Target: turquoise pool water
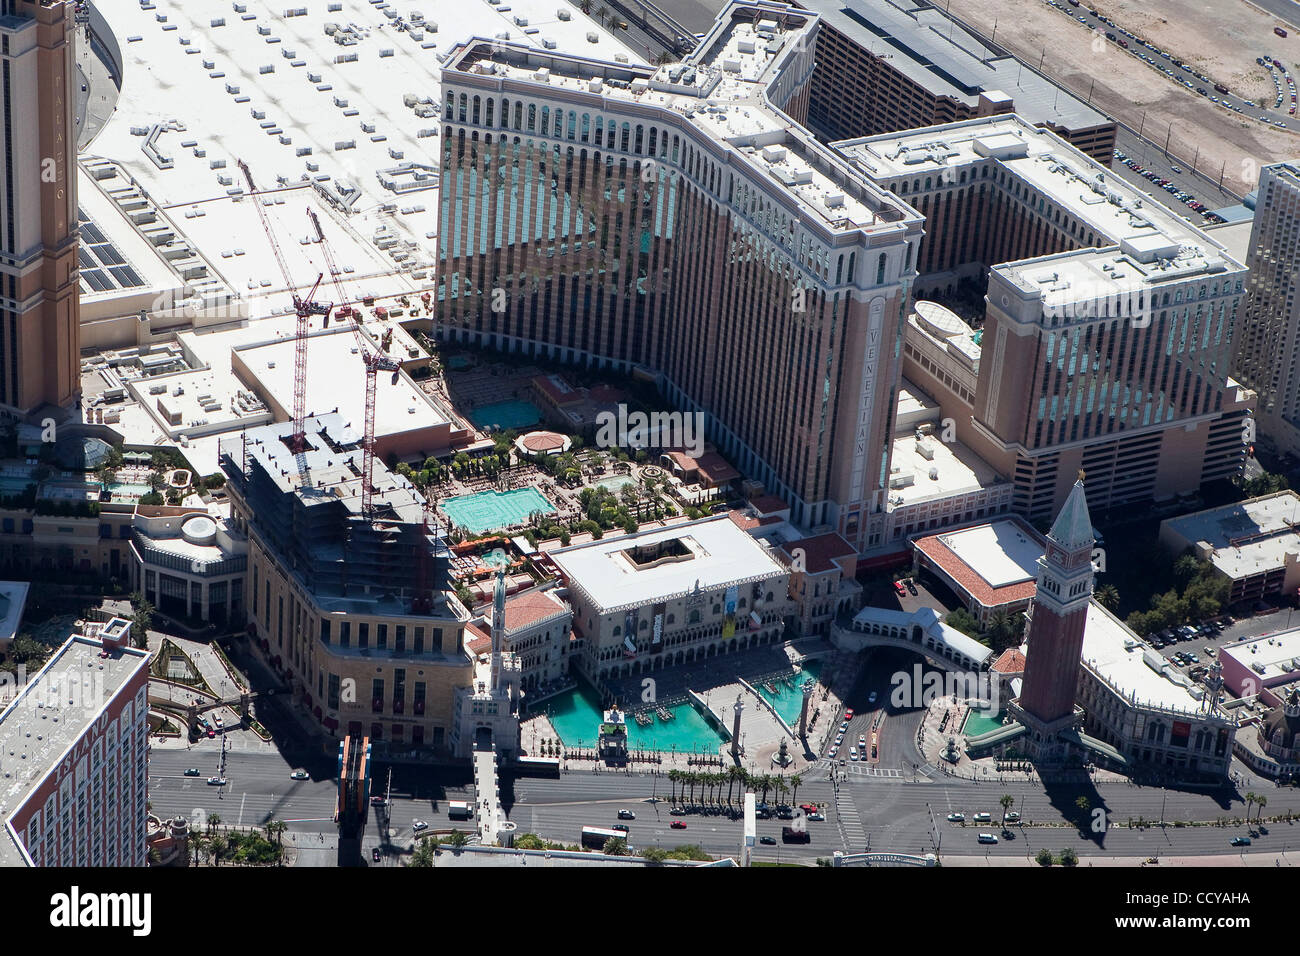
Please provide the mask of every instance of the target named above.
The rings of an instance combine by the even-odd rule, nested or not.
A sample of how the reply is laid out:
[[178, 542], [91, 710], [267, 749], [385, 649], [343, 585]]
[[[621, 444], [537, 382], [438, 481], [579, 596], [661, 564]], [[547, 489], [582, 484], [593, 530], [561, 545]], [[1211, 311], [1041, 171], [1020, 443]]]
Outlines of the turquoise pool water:
[[502, 429], [520, 429], [537, 424], [541, 419], [540, 410], [531, 402], [520, 400], [509, 400], [483, 406], [473, 411], [470, 415], [472, 423], [480, 428], [492, 427]]
[[446, 513], [457, 526], [476, 534], [500, 529], [523, 522], [531, 514], [538, 511], [550, 513], [557, 509], [535, 488], [523, 488], [505, 492], [487, 491], [447, 499], [442, 505]]
[[469, 357], [464, 355], [452, 355], [447, 361], [447, 366], [454, 370], [462, 370], [469, 367], [472, 363]]
[[998, 729], [1002, 726], [1003, 712], [998, 712], [995, 717], [989, 715], [989, 711], [972, 709], [968, 714], [961, 731], [965, 735], [973, 737]]
[[792, 726], [797, 722], [802, 708], [802, 684], [807, 678], [818, 679], [821, 668], [821, 661], [812, 661], [803, 666], [803, 673], [788, 684], [778, 680], [774, 684], [776, 691], [775, 695], [760, 685], [755, 685], [755, 689], [770, 702], [786, 722]]
[[[699, 752], [715, 753], [722, 738], [688, 702], [670, 707], [674, 720], [663, 722], [656, 715], [654, 723], [643, 728], [633, 720], [628, 721], [628, 747], [634, 750], [655, 750], [667, 752]], [[566, 746], [593, 748], [597, 745], [598, 727], [602, 716], [598, 697], [592, 688], [584, 684], [546, 701], [544, 706], [552, 725]]]
[[616, 494], [623, 488], [627, 486], [636, 484], [636, 479], [630, 476], [617, 476], [600, 480], [594, 483], [593, 487], [600, 487]]
[[152, 489], [148, 484], [128, 483], [114, 483], [109, 486], [110, 492], [116, 496], [128, 496], [139, 497], [149, 493]]
[[503, 549], [497, 548], [482, 555], [481, 559], [486, 566], [494, 568], [508, 567], [510, 562], [509, 557]]

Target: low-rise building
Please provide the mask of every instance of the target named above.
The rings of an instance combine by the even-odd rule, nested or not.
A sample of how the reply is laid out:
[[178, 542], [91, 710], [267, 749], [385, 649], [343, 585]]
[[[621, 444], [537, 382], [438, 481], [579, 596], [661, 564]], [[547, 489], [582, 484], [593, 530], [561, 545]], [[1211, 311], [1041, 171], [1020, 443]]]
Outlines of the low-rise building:
[[1288, 489], [1276, 493], [1164, 520], [1160, 527], [1160, 542], [1177, 555], [1190, 550], [1196, 557], [1208, 561], [1222, 577], [1231, 582], [1229, 604], [1257, 600], [1267, 595], [1294, 594], [1300, 586], [1300, 535], [1296, 529], [1300, 522], [1300, 495]]
[[142, 593], [158, 610], [175, 618], [195, 618], [203, 621], [239, 623], [244, 619], [244, 584], [247, 571], [248, 539], [236, 529], [226, 517], [195, 507], [139, 505], [133, 517], [131, 552], [138, 566], [135, 575]]
[[[572, 632], [572, 609], [551, 589], [532, 588], [507, 598], [505, 606], [504, 649], [517, 655], [520, 661], [522, 689], [525, 693], [541, 689], [563, 680], [568, 671], [570, 637]], [[471, 654], [483, 653], [489, 646], [492, 619], [490, 615], [466, 628]]]
[[582, 640], [576, 664], [594, 682], [700, 660], [782, 639], [793, 604], [789, 596], [789, 571], [768, 549], [724, 514], [659, 529], [574, 546], [549, 552], [568, 590], [575, 632]]
[[861, 604], [862, 588], [855, 578], [858, 558], [857, 550], [839, 535], [832, 532], [787, 542], [779, 549], [790, 570], [790, 597], [795, 603], [796, 626], [802, 635], [825, 635], [840, 612], [855, 612]]
[[1046, 548], [1043, 537], [1018, 517], [1007, 517], [991, 522], [918, 538], [912, 542], [914, 567], [917, 571], [927, 570], [950, 588], [963, 604], [983, 625], [996, 613], [1014, 614], [1026, 610], [1034, 596], [1038, 559]]

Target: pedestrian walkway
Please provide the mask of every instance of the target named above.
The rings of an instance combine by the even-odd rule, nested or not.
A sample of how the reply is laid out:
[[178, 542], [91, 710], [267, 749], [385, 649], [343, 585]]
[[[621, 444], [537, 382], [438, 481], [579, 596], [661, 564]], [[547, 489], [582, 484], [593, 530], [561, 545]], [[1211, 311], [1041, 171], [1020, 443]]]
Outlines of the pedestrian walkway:
[[474, 780], [475, 784], [475, 806], [480, 844], [487, 846], [495, 845], [499, 831], [500, 811], [497, 771], [497, 756], [494, 747], [486, 749], [476, 750], [473, 755]]
[[853, 800], [842, 791], [837, 789], [835, 800], [837, 820], [843, 845], [850, 849], [866, 845], [866, 832], [856, 805]]

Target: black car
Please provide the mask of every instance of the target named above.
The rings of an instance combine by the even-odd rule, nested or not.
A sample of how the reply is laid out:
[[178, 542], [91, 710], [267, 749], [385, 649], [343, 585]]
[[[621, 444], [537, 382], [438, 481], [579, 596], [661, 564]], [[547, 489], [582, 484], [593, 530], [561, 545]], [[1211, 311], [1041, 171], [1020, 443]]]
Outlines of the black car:
[[379, 847], [373, 847], [372, 850], [372, 860], [377, 863], [381, 861], [382, 857], [381, 851]]
[[905, 583], [908, 590], [910, 594], [916, 596], [918, 592], [914, 582], [909, 578]]
[[625, 833], [630, 832], [629, 827], [625, 824], [614, 824], [612, 829]]
[[774, 837], [767, 835], [761, 836], [759, 842], [764, 845], [775, 845], [777, 841]]

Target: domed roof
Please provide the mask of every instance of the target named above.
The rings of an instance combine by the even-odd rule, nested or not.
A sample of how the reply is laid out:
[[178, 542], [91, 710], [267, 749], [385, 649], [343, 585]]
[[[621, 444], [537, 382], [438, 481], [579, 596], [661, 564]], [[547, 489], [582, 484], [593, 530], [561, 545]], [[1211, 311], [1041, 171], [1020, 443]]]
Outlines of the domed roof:
[[1266, 716], [1261, 725], [1261, 736], [1264, 741], [1290, 750], [1295, 746], [1297, 735], [1300, 735], [1300, 691], [1293, 689], [1281, 705], [1272, 709]]

